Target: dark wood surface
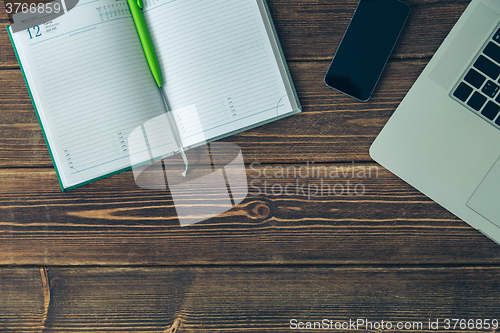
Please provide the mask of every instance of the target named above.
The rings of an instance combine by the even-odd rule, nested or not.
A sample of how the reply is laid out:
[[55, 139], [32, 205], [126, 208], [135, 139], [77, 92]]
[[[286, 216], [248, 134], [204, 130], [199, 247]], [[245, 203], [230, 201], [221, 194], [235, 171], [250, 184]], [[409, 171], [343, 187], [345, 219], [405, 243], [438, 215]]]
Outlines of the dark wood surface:
[[[267, 0], [303, 107], [303, 113], [227, 138], [242, 147], [250, 187], [248, 196], [240, 205], [222, 215], [181, 229], [169, 191], [144, 190], [137, 187], [129, 171], [62, 194], [50, 158], [5, 28], [8, 23], [4, 8], [0, 5], [0, 263], [0, 331], [19, 332], [85, 331], [210, 332], [290, 332], [290, 320], [309, 321], [363, 319], [396, 322], [423, 322], [423, 330], [428, 330], [428, 320], [440, 320], [439, 331], [444, 331], [444, 318], [500, 319], [498, 308], [500, 273], [500, 247], [371, 160], [368, 148], [470, 1], [408, 0], [412, 13], [371, 101], [361, 104], [326, 87], [322, 79], [355, 8], [357, 0]], [[321, 184], [358, 186], [362, 194], [307, 193], [307, 187]], [[301, 168], [307, 176], [265, 177], [287, 167]], [[338, 173], [338, 177], [312, 176], [315, 167]], [[283, 187], [292, 182], [292, 195], [272, 191], [271, 186]]]

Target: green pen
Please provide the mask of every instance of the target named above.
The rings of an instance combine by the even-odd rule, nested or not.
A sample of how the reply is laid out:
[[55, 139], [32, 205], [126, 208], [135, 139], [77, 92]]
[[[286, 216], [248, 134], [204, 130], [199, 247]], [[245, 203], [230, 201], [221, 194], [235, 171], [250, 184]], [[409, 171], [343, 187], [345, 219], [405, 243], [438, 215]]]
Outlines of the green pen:
[[142, 9], [144, 6], [142, 0], [128, 0], [128, 4], [139, 36], [143, 49], [147, 59], [148, 64], [158, 87], [162, 87], [163, 83], [159, 64], [156, 55], [142, 11]]
[[141, 9], [144, 7], [142, 0], [127, 0], [144, 52], [150, 69], [157, 84], [166, 108], [169, 121], [178, 147], [180, 147], [180, 152], [185, 164], [185, 170], [181, 173], [185, 178], [188, 168], [188, 161], [183, 148], [181, 139], [177, 127], [170, 111], [171, 109], [162, 88], [163, 84], [160, 68], [144, 17]]

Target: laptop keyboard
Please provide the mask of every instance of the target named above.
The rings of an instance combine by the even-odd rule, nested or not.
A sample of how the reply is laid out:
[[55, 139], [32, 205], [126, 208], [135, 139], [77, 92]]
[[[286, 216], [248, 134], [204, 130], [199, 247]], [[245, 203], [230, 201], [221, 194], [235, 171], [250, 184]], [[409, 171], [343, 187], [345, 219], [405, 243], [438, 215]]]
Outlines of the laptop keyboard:
[[500, 51], [500, 27], [493, 34], [471, 64], [453, 90], [451, 96], [455, 99], [475, 113], [498, 128], [500, 128]]

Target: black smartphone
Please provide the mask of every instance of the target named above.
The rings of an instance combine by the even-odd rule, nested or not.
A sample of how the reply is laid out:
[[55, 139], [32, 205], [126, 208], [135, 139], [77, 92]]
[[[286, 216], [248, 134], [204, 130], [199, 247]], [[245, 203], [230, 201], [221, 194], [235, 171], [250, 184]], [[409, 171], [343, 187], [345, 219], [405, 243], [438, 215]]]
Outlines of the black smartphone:
[[328, 70], [325, 77], [325, 84], [361, 101], [367, 101], [371, 96], [410, 13], [410, 7], [404, 2], [397, 0], [360, 0], [353, 16]]

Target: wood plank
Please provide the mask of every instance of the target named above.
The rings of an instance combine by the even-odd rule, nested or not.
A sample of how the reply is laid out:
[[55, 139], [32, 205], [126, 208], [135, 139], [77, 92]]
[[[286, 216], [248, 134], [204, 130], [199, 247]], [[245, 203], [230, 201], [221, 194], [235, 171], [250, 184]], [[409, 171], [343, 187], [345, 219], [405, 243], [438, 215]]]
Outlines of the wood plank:
[[[307, 59], [331, 59], [341, 40], [359, 0], [314, 0], [310, 1], [292, 0], [268, 0], [275, 26], [286, 56], [290, 60]], [[395, 58], [419, 58], [432, 56], [470, 2], [469, 0], [454, 1], [408, 0], [404, 1], [411, 6], [411, 13], [392, 55]]]
[[50, 166], [52, 164], [50, 158], [39, 124], [20, 70], [15, 70], [11, 71], [0, 71], [0, 90], [7, 93], [0, 95], [0, 109], [2, 113], [2, 117], [0, 121], [0, 143], [2, 147], [0, 150], [0, 165]]
[[[138, 265], [273, 264], [343, 264], [500, 263], [500, 247], [384, 169], [372, 164], [340, 164], [320, 165], [254, 165], [247, 167], [249, 194], [240, 205], [217, 217], [186, 227], [180, 227], [169, 191], [140, 189], [135, 184], [130, 171], [64, 193], [60, 191], [54, 172], [46, 169], [0, 169], [0, 265]], [[209, 205], [219, 205], [208, 192], [203, 202]]]
[[[337, 0], [268, 0], [274, 22], [286, 56], [289, 61], [300, 60], [324, 60], [331, 59], [340, 42], [358, 1], [354, 0], [341, 1]], [[470, 1], [468, 0], [454, 1], [410, 0], [406, 2], [411, 6], [412, 12], [398, 44], [393, 53], [394, 58], [415, 58], [429, 57], [433, 54]], [[0, 38], [0, 68], [12, 68], [18, 66], [7, 34], [2, 32]], [[4, 19], [0, 21], [0, 31], [4, 31], [8, 21]]]
[[5, 22], [9, 19], [9, 15], [6, 8], [5, 3], [6, 2], [2, 1], [0, 3], [0, 22]]
[[[301, 322], [329, 320], [334, 322], [363, 319], [373, 322], [391, 322], [395, 327], [398, 322], [422, 323], [422, 330], [415, 326], [414, 332], [428, 331], [429, 320], [439, 320], [439, 331], [444, 333], [444, 318], [476, 319], [481, 318], [498, 319], [498, 308], [500, 269], [495, 267], [295, 267], [258, 267], [114, 268], [50, 268], [48, 272], [51, 296], [44, 332], [62, 331], [66, 332], [83, 331], [171, 332], [170, 328], [175, 323], [179, 332], [289, 332], [291, 318]], [[355, 332], [378, 331], [360, 326]], [[485, 332], [479, 329], [466, 330], [473, 332]], [[17, 304], [15, 299], [6, 304]], [[405, 332], [394, 328], [394, 332]]]
[[43, 325], [46, 319], [49, 296], [48, 281], [45, 268], [10, 268], [2, 267], [0, 270], [0, 330], [3, 332], [32, 332], [41, 331]]
[[[0, 69], [9, 68], [20, 68], [18, 63], [12, 46], [6, 29], [6, 26], [10, 24], [7, 20], [0, 20]], [[3, 7], [3, 2], [2, 5]]]
[[[239, 144], [246, 159], [249, 163], [256, 161], [263, 163], [299, 163], [307, 161], [326, 162], [353, 161], [371, 161], [368, 151], [371, 144], [425, 66], [426, 60], [403, 61], [395, 60], [390, 62], [384, 73], [372, 99], [366, 103], [361, 103], [329, 88], [324, 85], [323, 78], [328, 66], [328, 62], [294, 62], [289, 64], [303, 108], [303, 113], [233, 136], [225, 140]], [[3, 116], [0, 120], [0, 167], [50, 167], [52, 163], [20, 72], [16, 70], [0, 70], [0, 91], [9, 92], [0, 96], [0, 107]]]

